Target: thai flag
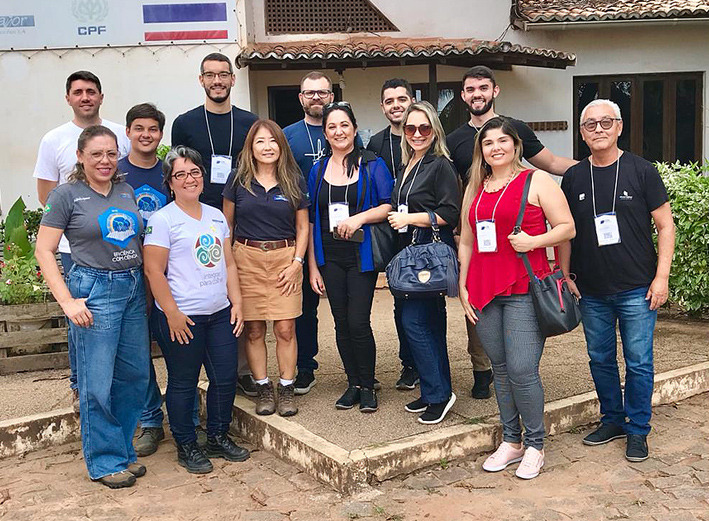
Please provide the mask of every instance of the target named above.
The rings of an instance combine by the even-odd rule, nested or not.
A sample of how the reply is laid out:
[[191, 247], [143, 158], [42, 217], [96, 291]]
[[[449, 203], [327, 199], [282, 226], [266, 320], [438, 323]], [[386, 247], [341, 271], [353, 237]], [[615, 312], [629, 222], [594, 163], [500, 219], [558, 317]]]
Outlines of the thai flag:
[[196, 2], [194, 3], [177, 3], [143, 4], [143, 21], [147, 29], [144, 34], [145, 41], [209, 40], [227, 40], [229, 35], [227, 20], [227, 2]]

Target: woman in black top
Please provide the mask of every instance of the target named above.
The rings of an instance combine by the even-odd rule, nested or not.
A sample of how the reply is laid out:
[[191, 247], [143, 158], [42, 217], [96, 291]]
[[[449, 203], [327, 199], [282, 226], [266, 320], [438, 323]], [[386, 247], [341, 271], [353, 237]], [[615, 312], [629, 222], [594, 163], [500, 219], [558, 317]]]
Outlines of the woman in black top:
[[[426, 243], [432, 241], [431, 224], [427, 211], [434, 211], [443, 241], [455, 248], [453, 230], [459, 222], [461, 201], [459, 181], [445, 144], [445, 136], [435, 109], [427, 102], [416, 102], [406, 110], [403, 127], [405, 139], [402, 143], [402, 164], [406, 166], [397, 176], [392, 196], [393, 211], [389, 214], [389, 221], [392, 227], [400, 232], [400, 244], [402, 248], [411, 243], [413, 230], [417, 228], [417, 243]], [[426, 424], [434, 424], [442, 421], [457, 398], [452, 390], [446, 339], [446, 306], [444, 297], [417, 299], [395, 299], [395, 313], [401, 313], [401, 323], [420, 377], [421, 397], [405, 406], [407, 412], [422, 413], [417, 421]]]

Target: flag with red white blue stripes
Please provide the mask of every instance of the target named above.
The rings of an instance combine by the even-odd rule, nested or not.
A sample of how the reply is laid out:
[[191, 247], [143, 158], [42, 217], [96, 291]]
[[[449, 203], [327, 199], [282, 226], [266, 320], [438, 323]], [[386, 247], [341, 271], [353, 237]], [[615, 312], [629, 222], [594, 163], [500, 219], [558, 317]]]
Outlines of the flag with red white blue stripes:
[[194, 2], [190, 3], [145, 3], [142, 7], [144, 30], [145, 42], [201, 40], [224, 40], [229, 39], [228, 15], [226, 2]]

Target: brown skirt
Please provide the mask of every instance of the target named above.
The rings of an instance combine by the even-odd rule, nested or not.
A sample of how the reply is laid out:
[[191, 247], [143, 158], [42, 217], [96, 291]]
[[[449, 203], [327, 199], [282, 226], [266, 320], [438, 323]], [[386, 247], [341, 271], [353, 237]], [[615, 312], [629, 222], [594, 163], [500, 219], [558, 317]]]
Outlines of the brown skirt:
[[244, 320], [249, 321], [294, 319], [302, 315], [302, 273], [297, 283], [296, 290], [288, 296], [281, 295], [280, 288], [276, 287], [281, 271], [291, 265], [295, 254], [295, 246], [268, 251], [235, 242], [232, 249], [238, 272], [243, 302]]

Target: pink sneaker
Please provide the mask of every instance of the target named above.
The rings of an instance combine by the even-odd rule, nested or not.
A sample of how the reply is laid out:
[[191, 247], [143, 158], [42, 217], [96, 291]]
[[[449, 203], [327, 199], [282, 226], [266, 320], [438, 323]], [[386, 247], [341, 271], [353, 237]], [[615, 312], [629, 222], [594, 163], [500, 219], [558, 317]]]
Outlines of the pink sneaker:
[[538, 476], [544, 464], [544, 450], [540, 451], [529, 446], [525, 451], [523, 459], [516, 471], [516, 476], [522, 479], [532, 479]]
[[496, 451], [486, 459], [482, 466], [485, 471], [492, 472], [501, 471], [511, 464], [518, 462], [523, 459], [525, 452], [523, 448], [518, 449], [508, 442], [502, 442]]

